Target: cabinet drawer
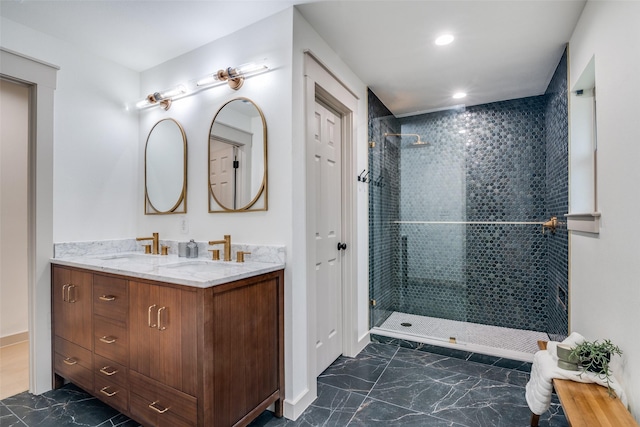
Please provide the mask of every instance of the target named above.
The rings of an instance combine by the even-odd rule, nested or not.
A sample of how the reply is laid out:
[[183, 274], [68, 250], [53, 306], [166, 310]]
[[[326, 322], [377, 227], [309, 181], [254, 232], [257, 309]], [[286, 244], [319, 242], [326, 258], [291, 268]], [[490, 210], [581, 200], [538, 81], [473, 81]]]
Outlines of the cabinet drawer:
[[88, 391], [93, 390], [92, 352], [60, 338], [56, 336], [55, 341], [54, 370], [61, 376], [67, 379], [82, 388]]
[[130, 408], [133, 418], [143, 422], [158, 426], [195, 426], [197, 422], [197, 399], [191, 396], [148, 378], [134, 371], [129, 371], [130, 395]]
[[112, 319], [114, 321], [127, 324], [129, 302], [127, 280], [98, 275], [94, 275], [93, 280], [93, 313], [97, 315]]
[[73, 366], [78, 365], [90, 371], [93, 369], [92, 356], [91, 351], [84, 348], [59, 337], [55, 336], [55, 352], [68, 359], [66, 365], [69, 366]]
[[129, 347], [128, 331], [126, 327], [105, 318], [94, 316], [94, 351], [95, 353], [122, 365], [128, 365]]
[[101, 375], [96, 374], [94, 380], [95, 387], [94, 388], [94, 395], [112, 407], [122, 412], [128, 413], [129, 407], [129, 392], [126, 387], [116, 383]]
[[128, 369], [124, 366], [113, 361], [95, 354], [94, 357], [94, 370], [96, 383], [98, 378], [102, 378], [120, 386], [128, 389]]

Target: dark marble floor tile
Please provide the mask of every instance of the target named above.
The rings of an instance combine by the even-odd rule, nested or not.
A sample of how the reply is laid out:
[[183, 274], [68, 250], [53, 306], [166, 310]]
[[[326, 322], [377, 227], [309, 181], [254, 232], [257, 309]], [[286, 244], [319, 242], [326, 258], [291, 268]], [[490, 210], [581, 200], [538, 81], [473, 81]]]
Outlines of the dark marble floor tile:
[[283, 426], [290, 427], [345, 427], [349, 422], [356, 411], [365, 399], [364, 395], [350, 392], [327, 385], [322, 384], [318, 384], [318, 397], [311, 405], [295, 422], [284, 418], [277, 419], [272, 413], [268, 412], [263, 413], [260, 417], [252, 422], [248, 427], [279, 427]]
[[453, 422], [436, 418], [426, 414], [414, 411], [394, 405], [379, 401], [367, 398], [355, 415], [349, 424], [349, 427], [374, 427], [378, 426], [391, 427], [395, 426], [410, 427], [422, 427], [426, 426], [437, 427], [464, 427]]
[[387, 402], [416, 411], [431, 414], [441, 407], [450, 405], [462, 398], [468, 390], [473, 389], [482, 379], [446, 370], [404, 362], [393, 359], [370, 393], [368, 397]]
[[380, 357], [391, 358], [395, 355], [399, 347], [397, 346], [391, 345], [372, 342], [367, 345], [363, 350], [363, 352], [368, 354], [375, 355]]
[[60, 389], [50, 391], [38, 396], [25, 392], [3, 400], [4, 405], [8, 408], [25, 424], [29, 426], [50, 427], [92, 426], [107, 425], [105, 422], [119, 415], [118, 411], [106, 405], [77, 387], [70, 384]]
[[460, 360], [453, 358], [446, 358], [442, 360], [434, 363], [430, 366], [443, 369], [451, 370], [459, 373], [492, 380], [505, 383], [525, 387], [529, 379], [529, 374], [524, 372], [478, 363]]
[[[444, 360], [451, 359], [446, 356], [441, 355], [412, 349], [404, 348], [399, 348], [394, 357], [394, 360], [397, 360], [409, 363], [411, 363], [423, 366], [431, 366], [435, 364]], [[459, 363], [465, 363], [467, 362], [461, 361]], [[459, 360], [458, 358], [453, 360]]]
[[481, 379], [471, 387], [467, 387], [464, 394], [455, 399], [443, 399], [437, 406], [431, 415], [472, 427], [503, 427], [524, 426], [528, 425], [531, 414], [524, 396], [524, 388], [488, 380]]
[[318, 377], [318, 382], [324, 384], [330, 385], [348, 391], [366, 394], [371, 389], [387, 366], [390, 360], [362, 352], [357, 357], [351, 358], [341, 356], [328, 368]]
[[119, 414], [114, 417], [98, 425], [97, 427], [141, 427], [140, 424], [121, 414]]
[[23, 427], [26, 425], [22, 421], [11, 412], [7, 407], [0, 403], [0, 427]]

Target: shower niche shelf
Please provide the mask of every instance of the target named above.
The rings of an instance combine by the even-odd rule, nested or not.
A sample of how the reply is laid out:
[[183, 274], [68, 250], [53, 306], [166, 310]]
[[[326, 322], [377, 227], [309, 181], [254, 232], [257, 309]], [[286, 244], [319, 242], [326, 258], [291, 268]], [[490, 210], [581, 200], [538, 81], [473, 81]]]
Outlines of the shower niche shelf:
[[591, 213], [570, 213], [564, 215], [566, 219], [567, 225], [567, 229], [571, 231], [577, 231], [596, 234], [599, 234], [601, 212], [593, 212]]

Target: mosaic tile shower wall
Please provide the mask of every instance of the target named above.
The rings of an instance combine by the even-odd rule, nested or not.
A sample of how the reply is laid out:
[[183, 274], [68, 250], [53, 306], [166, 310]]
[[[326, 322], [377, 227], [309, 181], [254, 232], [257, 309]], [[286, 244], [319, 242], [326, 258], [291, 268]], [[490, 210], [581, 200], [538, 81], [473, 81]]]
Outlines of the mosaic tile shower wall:
[[400, 151], [396, 141], [392, 138], [385, 138], [384, 133], [399, 133], [400, 125], [398, 121], [370, 90], [368, 94], [369, 134], [369, 141], [375, 141], [375, 146], [369, 149], [369, 167], [367, 179], [372, 180], [367, 184], [359, 183], [359, 185], [369, 185], [369, 272], [370, 298], [376, 300], [376, 306], [370, 310], [370, 326], [379, 326], [395, 310], [394, 290], [397, 286], [396, 266], [399, 262], [398, 251], [399, 244], [398, 233], [398, 225], [393, 223], [399, 216], [400, 201], [399, 158]]
[[[410, 304], [400, 304], [400, 311], [479, 323], [535, 330], [545, 330], [547, 300], [544, 238], [538, 225], [503, 224], [503, 222], [539, 222], [544, 220], [545, 168], [546, 157], [544, 120], [545, 98], [541, 96], [470, 107], [463, 111], [440, 112], [401, 119], [403, 133], [416, 133], [433, 142], [434, 154], [426, 165], [419, 156], [401, 154], [401, 208], [402, 220], [434, 222], [427, 225], [410, 225], [421, 229], [411, 231], [410, 253], [419, 253], [436, 263], [444, 262], [447, 268], [438, 270], [427, 266], [427, 272], [409, 268], [408, 280], [401, 289], [405, 294], [399, 301], [410, 301]], [[431, 187], [426, 194], [415, 194], [414, 184], [424, 174], [423, 169], [448, 170], [445, 176], [437, 173], [422, 185]], [[434, 305], [433, 295], [438, 295], [440, 310], [432, 315], [427, 309]], [[457, 153], [453, 162], [442, 152]], [[449, 224], [454, 221], [471, 222], [475, 224]], [[428, 205], [436, 205], [437, 212], [430, 211]]]
[[[369, 164], [372, 173], [384, 175], [387, 187], [370, 187], [370, 289], [378, 304], [374, 313], [382, 309], [375, 320], [386, 318], [391, 310], [414, 314], [554, 333], [560, 336], [567, 333], [567, 229], [543, 236], [539, 223], [567, 212], [568, 185], [567, 170], [568, 159], [566, 69], [566, 54], [561, 61], [545, 95], [407, 117], [394, 121], [382, 103], [370, 92], [370, 139], [384, 142], [370, 151]], [[411, 145], [417, 139], [411, 136], [383, 137], [384, 132], [420, 135], [428, 145], [418, 147]], [[534, 224], [515, 224], [511, 222], [538, 223]]]
[[[555, 216], [563, 222], [563, 215], [568, 212], [568, 97], [567, 54], [566, 49], [546, 91], [547, 101], [546, 117], [547, 153], [546, 218]], [[549, 299], [548, 306], [548, 316], [549, 320], [547, 332], [556, 340], [560, 339], [567, 335], [568, 327], [568, 232], [565, 226], [560, 226], [554, 234], [548, 234], [546, 238], [548, 247], [548, 275], [547, 279]]]

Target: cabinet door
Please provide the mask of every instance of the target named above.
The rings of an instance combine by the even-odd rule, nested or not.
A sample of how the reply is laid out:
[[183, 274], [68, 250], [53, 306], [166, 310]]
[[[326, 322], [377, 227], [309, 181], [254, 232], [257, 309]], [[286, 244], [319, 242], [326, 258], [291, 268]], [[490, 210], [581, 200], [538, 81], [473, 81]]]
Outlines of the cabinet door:
[[53, 280], [52, 287], [54, 334], [87, 349], [92, 350], [92, 274], [71, 269], [53, 266]]
[[196, 395], [197, 387], [196, 292], [159, 285], [154, 285], [131, 281], [130, 289], [130, 369], [166, 385], [191, 395]]

